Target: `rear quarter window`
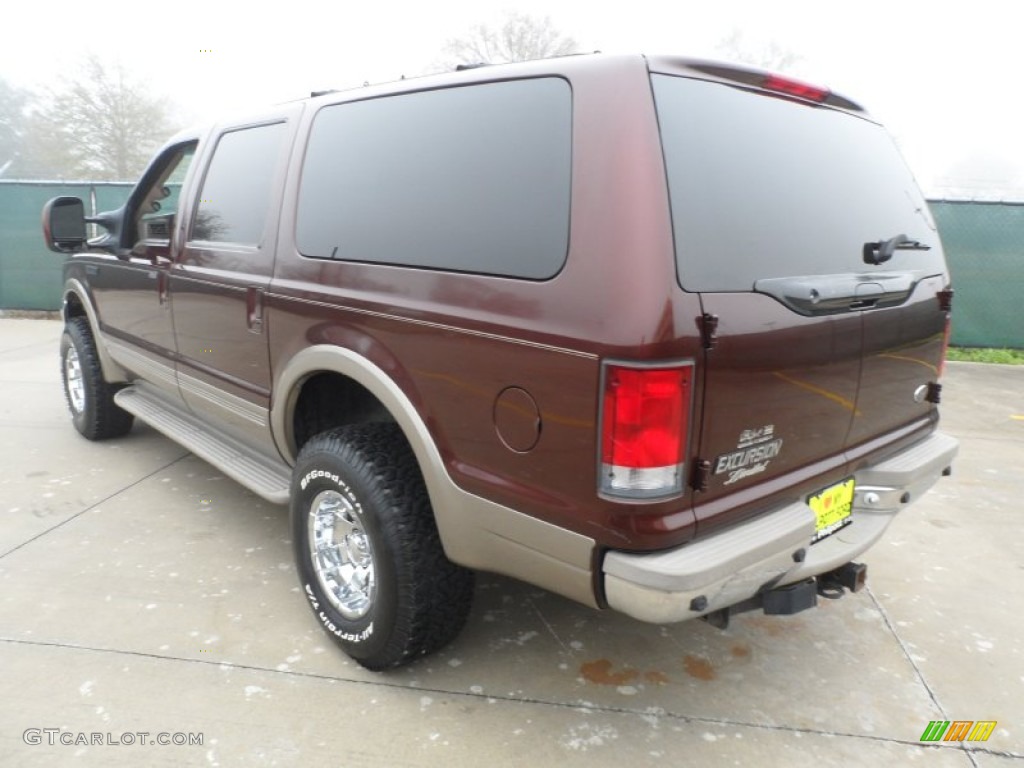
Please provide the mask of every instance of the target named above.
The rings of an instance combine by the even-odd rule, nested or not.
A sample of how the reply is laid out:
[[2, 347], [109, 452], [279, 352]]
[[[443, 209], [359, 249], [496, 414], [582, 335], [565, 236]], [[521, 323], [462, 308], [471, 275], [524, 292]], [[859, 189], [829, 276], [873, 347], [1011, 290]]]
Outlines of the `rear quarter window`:
[[417, 92], [325, 107], [315, 116], [303, 165], [297, 212], [296, 244], [306, 257], [389, 264], [534, 279], [551, 278], [563, 267], [568, 247], [571, 160], [571, 93], [568, 83], [558, 78], [541, 78]]
[[718, 83], [655, 73], [652, 78], [667, 172], [680, 283], [686, 290], [713, 292], [751, 291], [756, 281], [763, 278], [866, 272], [876, 268], [863, 263], [863, 244], [903, 234], [932, 246], [932, 251], [903, 251], [885, 267], [925, 273], [942, 272], [942, 250], [926, 203], [887, 131], [871, 120], [836, 110]]

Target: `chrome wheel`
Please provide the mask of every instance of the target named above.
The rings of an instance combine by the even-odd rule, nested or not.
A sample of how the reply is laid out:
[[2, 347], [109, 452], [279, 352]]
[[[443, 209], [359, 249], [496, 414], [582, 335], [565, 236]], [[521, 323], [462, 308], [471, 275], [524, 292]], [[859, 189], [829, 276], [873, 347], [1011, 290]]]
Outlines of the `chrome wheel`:
[[66, 386], [70, 404], [76, 414], [83, 412], [85, 405], [85, 387], [79, 357], [74, 345], [68, 347], [64, 363]]
[[371, 611], [376, 589], [375, 570], [372, 547], [359, 514], [349, 500], [338, 491], [328, 490], [320, 493], [314, 498], [309, 512], [308, 545], [316, 577], [331, 603], [346, 619], [353, 620], [361, 618]]

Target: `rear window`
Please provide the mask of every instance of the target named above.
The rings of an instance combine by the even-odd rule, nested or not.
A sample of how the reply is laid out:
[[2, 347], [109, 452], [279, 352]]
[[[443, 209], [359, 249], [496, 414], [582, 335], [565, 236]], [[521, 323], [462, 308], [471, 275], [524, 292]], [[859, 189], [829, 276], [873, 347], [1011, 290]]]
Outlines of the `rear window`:
[[565, 262], [568, 244], [571, 158], [571, 92], [566, 81], [556, 78], [540, 78], [413, 93], [324, 107], [315, 118], [304, 162], [298, 206], [296, 240], [299, 251], [307, 257], [381, 263], [536, 279], [552, 278]]
[[[875, 122], [846, 113], [703, 80], [656, 74], [652, 78], [667, 170], [680, 283], [687, 290], [713, 292], [750, 291], [757, 279], [892, 270], [936, 273], [942, 270], [941, 248], [927, 205], [888, 133]], [[864, 243], [893, 238], [900, 233], [933, 247], [930, 251], [901, 250], [881, 268], [863, 263]]]

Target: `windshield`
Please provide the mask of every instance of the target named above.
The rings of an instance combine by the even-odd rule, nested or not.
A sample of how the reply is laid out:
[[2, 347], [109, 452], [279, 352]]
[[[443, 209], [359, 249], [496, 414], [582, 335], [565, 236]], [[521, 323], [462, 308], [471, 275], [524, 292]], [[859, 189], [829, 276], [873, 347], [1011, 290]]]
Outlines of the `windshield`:
[[[652, 78], [668, 177], [680, 284], [687, 290], [707, 292], [751, 291], [756, 280], [764, 278], [869, 272], [883, 269], [932, 273], [942, 272], [942, 253], [935, 227], [919, 189], [886, 130], [871, 121], [839, 111], [732, 86], [684, 77], [656, 74]], [[901, 234], [930, 246], [932, 250], [899, 250], [883, 268], [863, 263], [863, 249], [866, 242], [887, 240]]]

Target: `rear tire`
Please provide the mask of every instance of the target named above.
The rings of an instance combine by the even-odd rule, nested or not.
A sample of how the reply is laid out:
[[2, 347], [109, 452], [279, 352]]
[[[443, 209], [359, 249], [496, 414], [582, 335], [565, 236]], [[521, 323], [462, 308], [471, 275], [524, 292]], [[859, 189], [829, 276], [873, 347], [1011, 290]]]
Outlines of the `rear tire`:
[[368, 669], [382, 670], [404, 665], [449, 643], [459, 632], [467, 619], [472, 599], [474, 573], [450, 562], [444, 554], [423, 479], [412, 450], [397, 425], [374, 423], [337, 428], [312, 437], [300, 451], [293, 475], [291, 494], [291, 522], [298, 573], [306, 597], [319, 622], [349, 656]]
[[75, 428], [89, 440], [101, 440], [126, 434], [133, 426], [133, 416], [116, 405], [113, 398], [121, 386], [108, 383], [103, 377], [95, 342], [88, 320], [82, 316], [68, 319], [60, 344], [62, 378], [65, 397]]

